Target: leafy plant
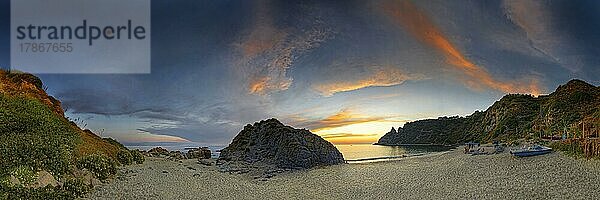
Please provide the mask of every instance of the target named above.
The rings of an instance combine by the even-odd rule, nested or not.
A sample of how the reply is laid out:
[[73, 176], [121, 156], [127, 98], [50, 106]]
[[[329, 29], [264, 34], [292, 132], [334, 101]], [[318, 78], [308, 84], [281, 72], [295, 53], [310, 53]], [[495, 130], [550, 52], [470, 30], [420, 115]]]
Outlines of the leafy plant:
[[50, 186], [39, 188], [30, 188], [21, 186], [11, 187], [4, 186], [0, 186], [0, 199], [20, 199], [35, 200], [58, 199], [73, 199], [77, 198], [70, 193], [66, 191]]
[[550, 147], [556, 150], [564, 152], [566, 155], [573, 156], [579, 158], [580, 158], [584, 157], [584, 153], [580, 143], [576, 141], [567, 142], [563, 142], [557, 141], [558, 142], [553, 142], [549, 144]]
[[133, 163], [133, 157], [129, 150], [120, 150], [117, 154], [117, 160], [123, 165], [129, 165]]
[[85, 194], [92, 189], [92, 186], [85, 184], [82, 179], [77, 178], [73, 178], [65, 181], [60, 189], [66, 191], [64, 192], [68, 192], [71, 196], [76, 197], [81, 197]]
[[42, 81], [37, 77], [31, 74], [19, 72], [13, 73], [15, 72], [11, 73], [8, 73], [7, 76], [10, 79], [14, 82], [20, 82], [22, 81], [30, 83], [36, 86], [37, 88], [42, 89], [44, 88], [43, 85]]
[[111, 176], [116, 174], [117, 170], [115, 161], [108, 157], [104, 155], [98, 154], [93, 154], [80, 158], [77, 162], [77, 168], [82, 169], [87, 169], [91, 171], [97, 178], [101, 180], [105, 180]]
[[137, 163], [138, 164], [142, 164], [145, 160], [145, 158], [143, 154], [138, 150], [132, 150], [130, 151], [133, 158], [133, 161]]
[[36, 173], [31, 167], [25, 166], [20, 166], [11, 171], [10, 175], [15, 177], [22, 185], [28, 185], [34, 182], [37, 177], [36, 178]]
[[124, 145], [115, 140], [111, 138], [103, 138], [101, 139], [113, 145], [122, 149], [127, 149]]

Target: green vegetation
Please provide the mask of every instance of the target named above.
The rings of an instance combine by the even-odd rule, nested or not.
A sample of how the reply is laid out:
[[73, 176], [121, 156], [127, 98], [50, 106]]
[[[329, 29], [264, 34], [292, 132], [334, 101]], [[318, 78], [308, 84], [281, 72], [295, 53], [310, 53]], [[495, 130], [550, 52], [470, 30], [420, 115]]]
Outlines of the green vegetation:
[[10, 187], [6, 185], [0, 185], [0, 199], [28, 199], [32, 200], [59, 199], [74, 199], [78, 197], [81, 197], [92, 188], [88, 185], [84, 184], [81, 179], [67, 179], [62, 186], [55, 187], [49, 186], [38, 188], [31, 188], [20, 186]]
[[34, 182], [37, 177], [36, 178], [36, 174], [31, 167], [25, 166], [19, 166], [12, 171], [11, 170], [10, 175], [16, 178], [19, 182], [20, 183], [24, 185], [28, 185]]
[[34, 200], [57, 199], [75, 199], [77, 196], [67, 191], [48, 186], [40, 188], [28, 188], [20, 186], [12, 187], [8, 187], [3, 184], [0, 188], [1, 193], [0, 194], [0, 199], [23, 199]]
[[34, 99], [11, 97], [0, 94], [0, 176], [6, 176], [10, 172], [20, 167], [26, 166], [30, 168], [34, 171], [45, 170], [57, 175], [65, 174], [69, 169], [69, 165], [72, 151], [79, 141], [77, 137], [76, 130], [72, 127], [63, 119], [54, 113], [45, 105]]
[[71, 195], [68, 196], [77, 197], [81, 197], [93, 188], [89, 185], [85, 184], [82, 179], [76, 178], [70, 178], [72, 179], [67, 179], [63, 184], [63, 185], [60, 189]]
[[38, 88], [43, 88], [43, 84], [41, 80], [37, 77], [33, 75], [26, 73], [18, 72], [14, 72], [12, 73], [7, 73], [7, 78], [11, 80], [13, 82], [21, 82], [21, 81], [33, 84], [34, 85]]
[[[10, 73], [0, 69], [0, 199], [72, 199], [80, 197], [91, 189], [90, 185], [85, 184], [79, 176], [74, 173], [77, 169], [87, 169], [99, 179], [104, 180], [116, 174], [116, 160], [126, 165], [133, 162], [142, 163], [144, 159], [139, 152], [131, 152], [115, 140], [107, 138], [101, 138], [88, 130], [82, 130], [72, 122], [65, 118], [59, 101], [45, 93], [41, 80], [33, 75], [22, 73]], [[33, 184], [38, 178], [38, 172], [43, 170], [49, 172], [60, 184], [55, 187], [51, 185], [40, 187]]]
[[142, 164], [145, 160], [145, 158], [143, 154], [138, 150], [132, 150], [130, 151], [134, 162], [138, 164]]
[[98, 154], [93, 154], [80, 158], [77, 162], [77, 168], [82, 169], [87, 169], [91, 171], [97, 177], [101, 180], [107, 180], [112, 175], [116, 174], [117, 170], [115, 161], [108, 157], [104, 155]]
[[[0, 94], [0, 181], [0, 199], [71, 199], [80, 195], [64, 189], [81, 191], [83, 189], [76, 189], [68, 181], [64, 182], [64, 188], [48, 186], [41, 188], [31, 188], [25, 187], [36, 180], [36, 171], [45, 170], [51, 173], [57, 178], [66, 178], [71, 167], [73, 149], [81, 142], [75, 129], [63, 118], [53, 112], [45, 105], [35, 99], [12, 97]], [[12, 176], [18, 180], [19, 185], [12, 185], [8, 179]]]
[[111, 138], [103, 138], [101, 139], [121, 149], [127, 149], [124, 145], [115, 140]]
[[578, 158], [584, 158], [584, 153], [580, 143], [576, 141], [567, 142], [563, 142], [557, 141], [549, 144], [549, 147], [553, 148], [555, 150], [564, 152], [567, 155], [572, 156]]
[[519, 139], [534, 139], [543, 136], [559, 136], [568, 131], [570, 139], [575, 136], [581, 137], [582, 133], [578, 123], [585, 121], [589, 130], [590, 124], [600, 129], [600, 92], [600, 88], [578, 80], [573, 80], [565, 85], [558, 87], [556, 91], [548, 95], [537, 97], [521, 94], [510, 94], [505, 96], [483, 112], [477, 111], [471, 115], [464, 117], [443, 117], [416, 121], [407, 123], [395, 133], [391, 132], [383, 136], [378, 143], [391, 145], [396, 144], [458, 144], [470, 141], [487, 142], [497, 141], [510, 143]]
[[129, 165], [133, 163], [134, 162], [132, 154], [127, 150], [122, 150], [117, 153], [117, 159], [119, 162], [120, 163], [124, 165]]

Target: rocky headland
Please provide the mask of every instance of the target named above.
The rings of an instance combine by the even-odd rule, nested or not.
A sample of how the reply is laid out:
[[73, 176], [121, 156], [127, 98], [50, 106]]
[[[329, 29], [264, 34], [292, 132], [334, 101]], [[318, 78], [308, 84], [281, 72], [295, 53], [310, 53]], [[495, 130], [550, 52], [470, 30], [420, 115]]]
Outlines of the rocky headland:
[[536, 138], [540, 136], [554, 136], [558, 133], [569, 132], [573, 133], [582, 132], [578, 128], [579, 124], [597, 125], [600, 118], [600, 88], [580, 80], [571, 80], [567, 84], [559, 86], [555, 91], [549, 94], [536, 97], [530, 95], [516, 94], [506, 95], [484, 111], [477, 111], [467, 117], [440, 117], [436, 119], [426, 119], [407, 123], [402, 127], [392, 130], [379, 139], [377, 144], [384, 145], [423, 144], [458, 144], [469, 141], [490, 142], [495, 141], [508, 142], [519, 139]]
[[254, 171], [265, 173], [272, 172], [278, 172], [302, 169], [307, 169], [319, 166], [324, 166], [344, 163], [343, 155], [338, 151], [334, 145], [318, 136], [305, 129], [297, 129], [283, 124], [276, 119], [269, 119], [255, 123], [252, 125], [248, 124], [244, 128], [233, 140], [229, 146], [222, 150], [218, 159], [217, 164], [221, 171], [243, 173]]

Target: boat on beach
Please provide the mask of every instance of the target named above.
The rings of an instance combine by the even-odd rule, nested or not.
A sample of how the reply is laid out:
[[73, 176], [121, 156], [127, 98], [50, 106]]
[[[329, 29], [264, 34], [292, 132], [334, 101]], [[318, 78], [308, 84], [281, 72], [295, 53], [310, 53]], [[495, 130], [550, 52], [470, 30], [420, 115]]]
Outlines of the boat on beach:
[[523, 157], [540, 155], [544, 154], [549, 153], [552, 151], [552, 148], [539, 145], [534, 145], [529, 147], [513, 150], [511, 150], [510, 153], [515, 156], [519, 157]]

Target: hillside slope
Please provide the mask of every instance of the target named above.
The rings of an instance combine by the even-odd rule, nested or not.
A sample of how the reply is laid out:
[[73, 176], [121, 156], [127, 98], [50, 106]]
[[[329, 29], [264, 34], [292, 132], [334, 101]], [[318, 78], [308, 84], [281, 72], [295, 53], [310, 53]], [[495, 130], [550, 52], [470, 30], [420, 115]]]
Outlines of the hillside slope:
[[530, 95], [510, 94], [497, 101], [484, 112], [477, 111], [471, 115], [464, 117], [443, 117], [416, 121], [407, 123], [396, 131], [391, 131], [380, 138], [377, 144], [386, 145], [413, 144], [456, 144], [468, 141], [490, 142], [495, 140], [500, 141], [508, 141], [521, 138], [536, 137], [540, 135], [559, 135], [566, 130], [575, 134], [579, 133], [578, 124], [584, 121], [592, 126], [598, 123], [600, 116], [600, 88], [579, 80], [571, 80], [567, 84], [559, 86], [556, 91], [548, 95], [534, 97]]
[[[88, 130], [82, 130], [74, 123], [65, 118], [60, 102], [46, 93], [40, 79], [32, 75], [23, 73], [11, 73], [0, 70], [0, 184], [1, 188], [0, 199], [7, 198], [35, 199], [37, 197], [28, 195], [42, 191], [49, 192], [59, 196], [55, 198], [69, 198], [76, 194], [62, 192], [52, 193], [53, 189], [34, 190], [38, 188], [45, 188], [46, 183], [38, 183], [42, 177], [49, 177], [47, 182], [54, 186], [64, 186], [60, 191], [67, 189], [64, 184], [80, 183], [80, 170], [86, 169], [101, 179], [110, 172], [123, 155], [129, 153], [124, 147], [111, 143], [106, 139], [101, 138]], [[45, 197], [51, 194], [41, 195]]]

